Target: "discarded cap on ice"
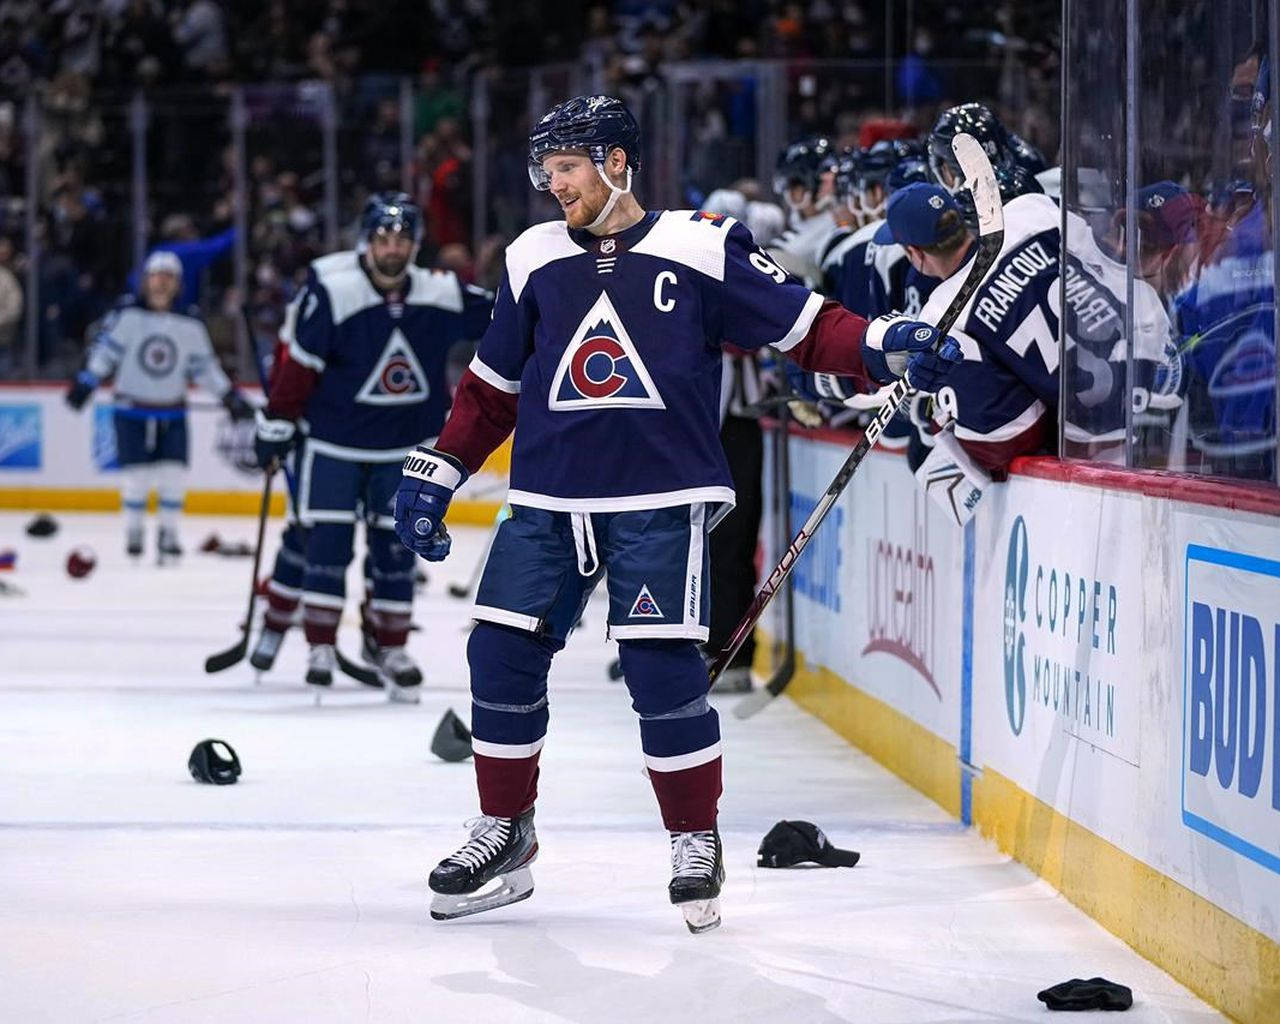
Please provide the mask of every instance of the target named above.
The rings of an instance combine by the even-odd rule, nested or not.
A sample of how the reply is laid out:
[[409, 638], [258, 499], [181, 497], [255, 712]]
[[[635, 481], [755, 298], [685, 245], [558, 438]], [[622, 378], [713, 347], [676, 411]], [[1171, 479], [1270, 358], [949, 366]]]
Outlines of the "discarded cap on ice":
[[1130, 988], [1101, 977], [1096, 977], [1087, 980], [1075, 978], [1055, 985], [1038, 993], [1037, 998], [1051, 1010], [1084, 1011], [1091, 1010], [1127, 1010], [1133, 1006], [1132, 992]]
[[26, 532], [29, 536], [42, 538], [54, 535], [58, 529], [58, 524], [52, 516], [46, 513], [40, 513], [30, 521], [26, 528]]
[[96, 566], [96, 555], [92, 548], [85, 546], [78, 546], [69, 553], [66, 563], [66, 571], [73, 578], [80, 579], [88, 576]]
[[431, 741], [431, 752], [446, 762], [461, 762], [472, 756], [471, 732], [450, 707], [446, 712], [439, 724]]
[[832, 845], [820, 828], [810, 822], [798, 820], [784, 820], [776, 823], [765, 836], [759, 847], [757, 864], [761, 867], [784, 868], [807, 862], [813, 862], [825, 867], [852, 867], [858, 863], [860, 856], [858, 852], [840, 849]]
[[197, 744], [192, 751], [188, 761], [188, 768], [193, 779], [199, 782], [217, 785], [235, 784], [241, 773], [241, 764], [233, 748], [223, 740], [213, 739], [206, 739]]

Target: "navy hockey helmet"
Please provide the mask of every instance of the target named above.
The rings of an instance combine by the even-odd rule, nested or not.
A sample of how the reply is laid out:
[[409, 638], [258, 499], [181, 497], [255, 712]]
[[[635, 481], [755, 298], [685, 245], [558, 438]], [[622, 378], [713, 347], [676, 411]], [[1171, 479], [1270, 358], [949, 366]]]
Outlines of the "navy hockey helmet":
[[918, 157], [903, 159], [894, 167], [885, 180], [886, 193], [891, 194], [913, 183], [933, 183], [934, 180], [928, 164], [924, 159]]
[[529, 136], [528, 172], [533, 186], [540, 191], [550, 190], [551, 179], [542, 166], [542, 160], [550, 154], [565, 151], [584, 151], [604, 176], [603, 165], [608, 153], [618, 147], [625, 152], [628, 175], [627, 192], [630, 188], [630, 176], [641, 169], [639, 125], [622, 100], [607, 95], [577, 96], [556, 105], [544, 114], [534, 126]]
[[774, 191], [785, 198], [789, 188], [799, 185], [812, 195], [817, 196], [821, 174], [826, 170], [831, 169], [829, 161], [836, 151], [830, 140], [823, 136], [813, 136], [790, 144], [778, 156], [774, 181]]
[[856, 147], [852, 147], [841, 152], [835, 167], [835, 189], [838, 200], [845, 202], [853, 212], [857, 212], [854, 202], [858, 175], [865, 150]]
[[900, 160], [894, 149], [894, 143], [887, 140], [880, 140], [866, 150], [861, 163], [858, 179], [858, 188], [863, 191], [872, 185], [884, 185], [889, 175]]
[[1008, 139], [1009, 145], [1015, 163], [1026, 172], [1033, 176], [1041, 173], [1048, 169], [1048, 163], [1042, 152], [1035, 146], [1014, 132], [1008, 132]]
[[927, 160], [928, 152], [927, 146], [922, 139], [896, 139], [888, 141], [899, 162], [910, 159]]
[[1002, 204], [1022, 195], [1043, 193], [1044, 189], [1032, 173], [1015, 163], [994, 168], [995, 176], [1000, 192]]
[[971, 102], [949, 108], [940, 115], [928, 139], [929, 162], [936, 180], [954, 194], [962, 188], [963, 173], [952, 151], [952, 141], [957, 134], [963, 133], [972, 136], [983, 148], [993, 167], [999, 167], [1015, 161], [1006, 129], [992, 111], [981, 103]]
[[369, 240], [378, 232], [400, 232], [410, 237], [415, 246], [420, 243], [423, 231], [423, 219], [421, 211], [408, 194], [401, 192], [382, 192], [372, 195], [367, 201], [361, 217], [360, 248], [367, 247]]

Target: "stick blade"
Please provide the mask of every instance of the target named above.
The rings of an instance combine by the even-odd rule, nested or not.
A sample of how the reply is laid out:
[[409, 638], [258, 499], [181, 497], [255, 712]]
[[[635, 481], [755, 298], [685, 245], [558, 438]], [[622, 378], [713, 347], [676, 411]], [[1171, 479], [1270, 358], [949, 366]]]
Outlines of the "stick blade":
[[754, 716], [761, 711], [776, 699], [776, 695], [767, 687], [762, 687], [742, 697], [734, 706], [733, 711], [735, 717], [744, 720]]
[[978, 219], [980, 235], [985, 237], [1003, 231], [1003, 212], [999, 188], [992, 165], [981, 145], [974, 137], [966, 133], [957, 133], [952, 140], [953, 151], [965, 177], [963, 187], [970, 191]]
[[219, 672], [231, 667], [243, 660], [247, 652], [248, 641], [247, 636], [230, 649], [210, 655], [205, 662], [205, 671], [210, 674]]

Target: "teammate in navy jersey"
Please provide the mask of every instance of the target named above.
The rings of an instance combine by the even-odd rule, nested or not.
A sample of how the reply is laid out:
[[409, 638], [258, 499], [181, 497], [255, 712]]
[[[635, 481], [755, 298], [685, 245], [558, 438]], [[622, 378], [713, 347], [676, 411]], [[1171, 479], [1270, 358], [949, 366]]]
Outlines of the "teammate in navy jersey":
[[[746, 351], [772, 344], [806, 366], [864, 376], [859, 345], [867, 323], [794, 281], [756, 246], [746, 228], [730, 217], [687, 210], [644, 212], [630, 189], [639, 166], [639, 128], [620, 100], [591, 95], [557, 105], [536, 124], [530, 137], [530, 178], [559, 202], [565, 220], [532, 226], [509, 246], [493, 319], [457, 392], [454, 406], [435, 447], [421, 446], [407, 458], [396, 504], [396, 530], [406, 545], [432, 561], [447, 556], [450, 540], [441, 523], [454, 492], [514, 428], [509, 519], [500, 526], [478, 590], [475, 627], [468, 644], [476, 773], [482, 815], [466, 843], [431, 872], [432, 917], [447, 918], [491, 909], [531, 895], [530, 863], [538, 851], [533, 822], [539, 756], [547, 726], [547, 671], [594, 586], [608, 574], [610, 636], [617, 638], [649, 776], [672, 846], [671, 902], [680, 905], [691, 931], [717, 925], [723, 862], [716, 820], [722, 773], [718, 719], [707, 698], [708, 675], [697, 645], [708, 637], [707, 535], [711, 522], [735, 500], [719, 437], [720, 344], [727, 341]], [[953, 364], [930, 351], [938, 332], [917, 323], [884, 341], [894, 351], [914, 350], [912, 378], [929, 387]]]
[[[297, 441], [299, 421], [306, 420], [308, 435], [298, 463], [298, 520], [306, 530], [305, 570], [301, 586], [304, 626], [310, 649], [307, 682], [320, 688], [331, 685], [336, 658], [333, 645], [345, 598], [345, 570], [352, 557], [356, 518], [365, 521], [373, 588], [367, 606], [378, 644], [377, 666], [390, 700], [417, 702], [422, 675], [405, 650], [414, 593], [414, 563], [393, 536], [393, 500], [399, 477], [397, 467], [413, 444], [438, 433], [451, 403], [445, 374], [448, 352], [456, 342], [480, 336], [488, 322], [493, 302], [487, 292], [463, 285], [452, 272], [428, 271], [412, 265], [421, 235], [422, 215], [405, 194], [384, 194], [367, 207], [358, 251], [315, 260], [290, 325], [289, 356], [276, 375], [257, 435], [260, 463], [283, 458]], [[272, 607], [287, 601], [288, 595], [274, 594]]]

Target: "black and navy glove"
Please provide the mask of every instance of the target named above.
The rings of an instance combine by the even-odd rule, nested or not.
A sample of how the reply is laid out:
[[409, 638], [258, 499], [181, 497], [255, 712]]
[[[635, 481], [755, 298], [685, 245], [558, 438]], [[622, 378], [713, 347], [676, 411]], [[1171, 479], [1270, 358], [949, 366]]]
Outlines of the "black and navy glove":
[[87, 370], [81, 370], [74, 379], [65, 396], [66, 403], [74, 410], [82, 409], [99, 382], [97, 376]]
[[257, 414], [254, 446], [257, 463], [261, 468], [268, 468], [274, 463], [281, 464], [297, 441], [297, 428], [294, 422], [287, 419], [271, 417], [260, 409]]
[[454, 493], [468, 477], [468, 470], [453, 456], [425, 446], [419, 446], [407, 455], [402, 470], [402, 479], [395, 498], [395, 531], [401, 542], [408, 548], [428, 561], [441, 561], [450, 553], [451, 540], [444, 523], [444, 518]]
[[255, 409], [234, 387], [222, 396], [221, 402], [233, 420], [241, 421], [255, 418]]
[[868, 372], [881, 383], [890, 383], [912, 370], [910, 386], [923, 391], [937, 390], [948, 371], [962, 358], [958, 344], [949, 336], [944, 336], [932, 325], [897, 314], [885, 314], [868, 325], [863, 341], [863, 359]]

